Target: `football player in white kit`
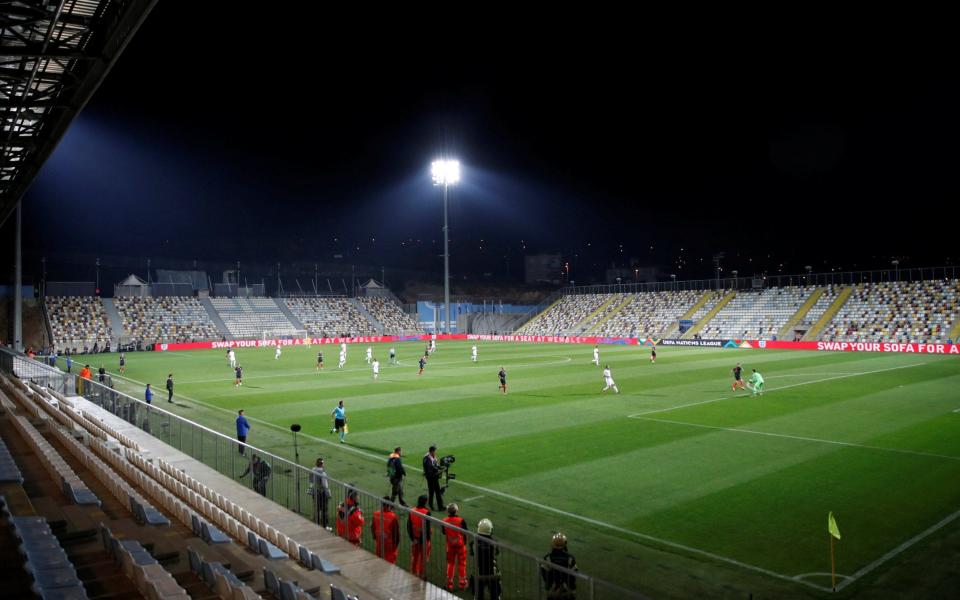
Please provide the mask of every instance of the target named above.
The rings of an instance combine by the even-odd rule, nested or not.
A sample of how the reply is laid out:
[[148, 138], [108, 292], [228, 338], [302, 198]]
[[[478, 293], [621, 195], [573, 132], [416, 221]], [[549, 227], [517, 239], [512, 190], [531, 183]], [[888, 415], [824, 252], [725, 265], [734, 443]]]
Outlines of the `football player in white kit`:
[[602, 391], [606, 391], [612, 387], [618, 395], [620, 393], [618, 388], [613, 380], [611, 371], [609, 365], [605, 365], [603, 372], [603, 376], [606, 386]]

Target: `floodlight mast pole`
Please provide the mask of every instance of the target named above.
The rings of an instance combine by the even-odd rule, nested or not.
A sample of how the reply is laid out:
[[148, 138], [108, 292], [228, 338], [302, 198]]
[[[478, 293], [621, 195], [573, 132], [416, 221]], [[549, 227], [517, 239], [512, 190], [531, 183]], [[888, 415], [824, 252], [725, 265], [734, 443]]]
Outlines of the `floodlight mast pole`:
[[444, 295], [445, 317], [445, 333], [451, 333], [450, 324], [450, 292], [449, 285], [450, 281], [449, 268], [449, 247], [448, 208], [448, 189], [449, 185], [445, 179], [444, 186], [444, 195], [443, 199], [444, 217]]
[[458, 182], [460, 175], [459, 161], [453, 160], [437, 160], [432, 163], [431, 168], [434, 185], [443, 185], [444, 191], [443, 198], [444, 224], [443, 228], [444, 234], [444, 288], [445, 322], [446, 332], [451, 333], [450, 309], [449, 272], [449, 237], [448, 214], [448, 202], [449, 186]]

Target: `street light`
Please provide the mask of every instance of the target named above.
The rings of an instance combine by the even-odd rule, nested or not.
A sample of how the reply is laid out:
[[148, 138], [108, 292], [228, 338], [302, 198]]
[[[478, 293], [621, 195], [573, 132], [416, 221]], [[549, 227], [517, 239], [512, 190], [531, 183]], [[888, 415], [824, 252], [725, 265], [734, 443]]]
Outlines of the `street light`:
[[460, 166], [457, 160], [437, 160], [432, 163], [431, 170], [432, 179], [435, 186], [442, 185], [444, 190], [443, 200], [444, 220], [444, 296], [446, 332], [450, 334], [450, 301], [449, 278], [449, 261], [448, 200], [448, 187], [460, 181]]

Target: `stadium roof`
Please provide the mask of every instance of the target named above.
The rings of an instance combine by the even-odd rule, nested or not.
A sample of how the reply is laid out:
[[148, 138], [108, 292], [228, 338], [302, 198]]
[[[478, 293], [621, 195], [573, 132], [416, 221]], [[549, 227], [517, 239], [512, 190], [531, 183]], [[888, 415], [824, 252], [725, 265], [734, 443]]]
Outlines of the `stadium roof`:
[[0, 10], [0, 113], [2, 120], [0, 135], [0, 225], [7, 219], [75, 117], [85, 106], [157, 0], [43, 0], [39, 1], [3, 1]]

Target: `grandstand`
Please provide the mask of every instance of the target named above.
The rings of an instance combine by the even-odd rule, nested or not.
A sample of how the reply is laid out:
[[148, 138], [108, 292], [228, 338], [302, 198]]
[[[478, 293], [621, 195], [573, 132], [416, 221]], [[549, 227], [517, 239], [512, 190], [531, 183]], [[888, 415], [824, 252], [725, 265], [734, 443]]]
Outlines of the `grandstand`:
[[597, 311], [605, 304], [615, 299], [614, 294], [574, 294], [563, 296], [560, 301], [550, 307], [521, 328], [518, 332], [527, 335], [575, 335], [579, 332], [582, 322]]
[[927, 281], [868, 283], [857, 286], [848, 300], [830, 322], [822, 334], [821, 338], [830, 341], [944, 343], [959, 319], [958, 298], [960, 294], [960, 280], [937, 279]]
[[604, 336], [652, 337], [657, 338], [691, 308], [703, 294], [701, 291], [685, 290], [681, 291], [667, 291], [636, 293], [632, 302], [601, 324], [595, 333]]
[[813, 291], [813, 287], [790, 287], [771, 288], [755, 291], [741, 291], [716, 314], [701, 330], [700, 334], [705, 338], [768, 339], [775, 337], [780, 329], [799, 309], [805, 300]]
[[253, 339], [261, 337], [265, 331], [272, 331], [276, 335], [293, 335], [298, 329], [283, 313], [273, 299], [267, 298], [214, 298], [210, 301], [232, 336], [237, 339]]
[[[824, 329], [812, 338], [830, 341], [879, 341], [929, 343], [945, 343], [960, 322], [958, 305], [960, 286], [957, 279], [933, 279], [925, 281], [864, 283], [854, 286], [852, 295], [844, 302], [840, 295], [843, 286], [834, 284], [819, 286], [778, 286], [727, 293], [693, 290], [638, 292], [633, 294], [617, 293], [568, 293], [517, 330], [518, 335], [595, 335], [645, 338], [669, 335], [680, 318], [689, 318], [695, 325], [695, 333], [707, 339], [775, 339], [788, 324], [802, 333], [824, 319]], [[839, 311], [832, 315], [827, 312], [836, 302]], [[695, 307], [693, 315], [685, 315]]]
[[[398, 590], [418, 590], [426, 597], [445, 598], [443, 593], [370, 555], [358, 564], [355, 546], [326, 532], [318, 539], [315, 524], [292, 514], [277, 520], [270, 500], [150, 436], [150, 426], [137, 427], [80, 396], [65, 395], [73, 383], [63, 378], [52, 388], [32, 384], [29, 372], [0, 374], [0, 475], [3, 479], [1, 539], [7, 566], [20, 565], [24, 568], [9, 568], [4, 584], [7, 597], [42, 596], [68, 599], [94, 597], [193, 598], [204, 597], [313, 599], [322, 591], [325, 597], [395, 598]], [[136, 409], [137, 401], [125, 397], [124, 413], [133, 421], [153, 418], [150, 412]], [[341, 574], [340, 563], [349, 571], [348, 563], [363, 570], [362, 584]], [[91, 381], [85, 393], [90, 397], [103, 398], [103, 390]], [[21, 365], [36, 377], [39, 365]], [[73, 436], [83, 430], [85, 443]]]
[[282, 300], [293, 314], [304, 326], [311, 335], [320, 337], [376, 335], [377, 331], [348, 298], [339, 297], [301, 298], [287, 298]]
[[218, 339], [219, 334], [215, 324], [211, 321], [205, 309], [196, 298], [190, 297], [166, 296], [157, 298], [149, 297], [116, 297], [114, 302], [123, 324], [125, 335], [135, 339], [152, 342], [187, 342]]
[[69, 348], [73, 351], [82, 351], [95, 345], [101, 348], [110, 344], [113, 334], [108, 316], [99, 297], [68, 296], [64, 297], [46, 297], [46, 310], [55, 347], [63, 349]]
[[357, 298], [359, 302], [366, 310], [382, 327], [384, 334], [400, 334], [423, 333], [415, 319], [404, 313], [396, 303], [386, 298], [377, 296], [362, 296]]
[[816, 324], [839, 295], [840, 290], [839, 286], [832, 285], [828, 285], [821, 288], [824, 291], [803, 318], [801, 324], [808, 327]]

